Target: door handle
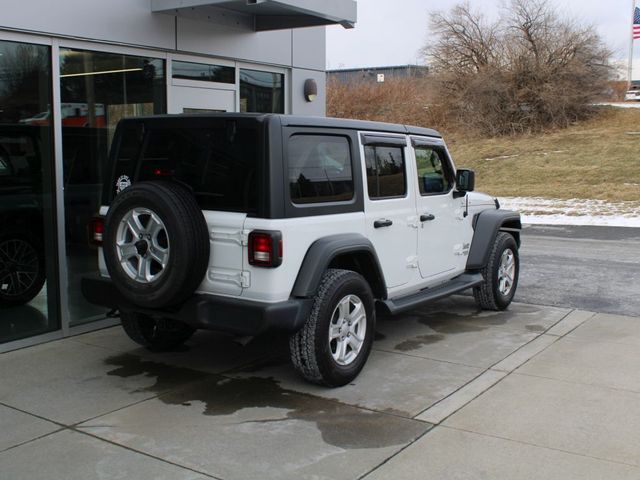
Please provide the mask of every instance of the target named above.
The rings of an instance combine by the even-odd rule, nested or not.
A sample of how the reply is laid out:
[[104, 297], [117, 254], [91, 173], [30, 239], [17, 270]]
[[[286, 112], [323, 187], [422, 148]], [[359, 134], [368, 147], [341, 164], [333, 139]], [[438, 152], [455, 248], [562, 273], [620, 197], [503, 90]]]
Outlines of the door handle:
[[432, 214], [423, 214], [421, 215], [420, 216], [420, 221], [423, 222], [427, 221], [431, 221], [435, 219], [435, 216]]
[[386, 219], [382, 219], [374, 221], [374, 228], [378, 228], [387, 227], [391, 226], [393, 224], [392, 220]]

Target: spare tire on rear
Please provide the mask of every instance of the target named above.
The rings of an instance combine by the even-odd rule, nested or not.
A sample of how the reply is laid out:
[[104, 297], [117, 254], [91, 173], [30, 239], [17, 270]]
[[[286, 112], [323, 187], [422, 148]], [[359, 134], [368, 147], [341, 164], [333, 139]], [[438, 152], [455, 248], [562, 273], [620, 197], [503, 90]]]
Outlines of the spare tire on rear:
[[208, 230], [204, 216], [193, 195], [188, 189], [180, 184], [166, 181], [151, 181], [134, 184], [117, 195], [110, 206], [105, 222], [103, 249], [106, 266], [114, 284], [121, 294], [133, 304], [149, 308], [159, 308], [180, 303], [187, 299], [203, 280], [209, 263], [210, 248]]

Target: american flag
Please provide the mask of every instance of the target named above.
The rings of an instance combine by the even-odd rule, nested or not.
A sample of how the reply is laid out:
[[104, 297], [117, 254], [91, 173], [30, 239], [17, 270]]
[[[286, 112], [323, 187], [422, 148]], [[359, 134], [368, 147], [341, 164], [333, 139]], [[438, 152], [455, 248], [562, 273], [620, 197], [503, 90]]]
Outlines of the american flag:
[[640, 37], [640, 8], [636, 7], [635, 8], [634, 14], [633, 29], [633, 39], [639, 39]]

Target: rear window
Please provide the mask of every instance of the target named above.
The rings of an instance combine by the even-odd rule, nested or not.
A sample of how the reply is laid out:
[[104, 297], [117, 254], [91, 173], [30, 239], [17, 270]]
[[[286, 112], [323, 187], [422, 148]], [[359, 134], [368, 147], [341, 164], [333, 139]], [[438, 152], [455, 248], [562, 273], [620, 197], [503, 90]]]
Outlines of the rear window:
[[137, 140], [134, 126], [123, 134], [116, 165], [116, 184], [120, 183], [120, 176], [125, 175], [138, 181], [158, 179], [172, 179], [184, 183], [193, 189], [196, 199], [203, 210], [217, 210], [256, 213], [258, 200], [257, 172], [258, 164], [259, 138], [257, 126], [243, 127], [235, 121], [224, 121], [208, 127], [151, 127], [146, 130], [143, 141]]

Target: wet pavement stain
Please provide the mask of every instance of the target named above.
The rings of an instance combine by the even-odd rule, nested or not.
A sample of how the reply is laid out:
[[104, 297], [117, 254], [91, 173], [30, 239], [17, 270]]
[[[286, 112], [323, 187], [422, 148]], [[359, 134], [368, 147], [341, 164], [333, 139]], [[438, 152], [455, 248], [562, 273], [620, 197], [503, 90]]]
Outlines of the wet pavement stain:
[[260, 372], [264, 370], [282, 367], [290, 364], [289, 358], [284, 356], [277, 356], [269, 358], [266, 359], [262, 359], [255, 361], [235, 369], [232, 369], [229, 373], [239, 372], [244, 373], [255, 373]]
[[274, 378], [247, 377], [204, 381], [184, 390], [172, 392], [158, 398], [163, 402], [170, 405], [183, 405], [187, 403], [200, 402], [205, 404], [204, 414], [211, 416], [228, 416], [247, 408], [272, 408], [283, 410], [282, 417], [242, 422], [261, 424], [296, 420], [315, 423], [325, 443], [344, 449], [364, 449], [381, 448], [406, 444], [412, 441], [430, 429], [432, 425], [371, 411], [282, 388]]
[[380, 341], [385, 339], [386, 337], [387, 336], [377, 331], [374, 334], [374, 341]]
[[[230, 416], [244, 409], [255, 408], [272, 408], [284, 411], [278, 418], [239, 422], [238, 425], [249, 423], [271, 423], [295, 420], [315, 423], [325, 443], [344, 449], [373, 449], [408, 444], [432, 428], [431, 424], [362, 409], [334, 401], [282, 388], [275, 379], [254, 377], [229, 378], [151, 361], [127, 354], [108, 357], [104, 362], [115, 367], [106, 374], [126, 378], [142, 375], [156, 380], [154, 385], [136, 390], [163, 393], [157, 399], [164, 404], [187, 407], [204, 404], [203, 414], [209, 416]], [[202, 381], [185, 385], [196, 380]]]
[[436, 332], [442, 334], [448, 334], [467, 333], [483, 331], [487, 329], [489, 325], [478, 325], [468, 321], [456, 321], [449, 318], [440, 319], [422, 318], [418, 322], [430, 328]]
[[[417, 322], [429, 328], [433, 333], [424, 334], [401, 342], [394, 347], [395, 350], [406, 352], [417, 350], [426, 345], [437, 343], [445, 339], [447, 335], [466, 333], [480, 332], [494, 326], [504, 325], [522, 313], [533, 314], [538, 313], [539, 309], [532, 307], [518, 305], [517, 308], [500, 312], [478, 311], [466, 313], [453, 313], [441, 311], [418, 311], [413, 313], [417, 316]], [[544, 332], [545, 328], [538, 325], [526, 325], [527, 330], [538, 333]]]
[[532, 314], [539, 313], [540, 309], [533, 306], [528, 305], [518, 304], [519, 305], [514, 305], [510, 306], [506, 313], [528, 314]]
[[412, 339], [406, 340], [400, 343], [394, 347], [394, 349], [403, 352], [407, 352], [419, 349], [423, 346], [439, 342], [440, 341], [445, 339], [445, 335], [441, 334], [429, 334], [427, 335], [421, 335], [416, 337]]
[[541, 333], [546, 331], [546, 327], [545, 327], [541, 325], [526, 325], [525, 327], [528, 331], [536, 333]]
[[140, 388], [135, 390], [136, 393], [146, 391], [160, 393], [176, 387], [206, 377], [206, 373], [186, 368], [150, 361], [134, 355], [128, 354], [124, 354], [109, 357], [105, 360], [105, 364], [116, 367], [106, 373], [110, 376], [117, 376], [123, 378], [127, 378], [142, 375], [146, 377], [155, 379], [155, 383], [151, 386]]

